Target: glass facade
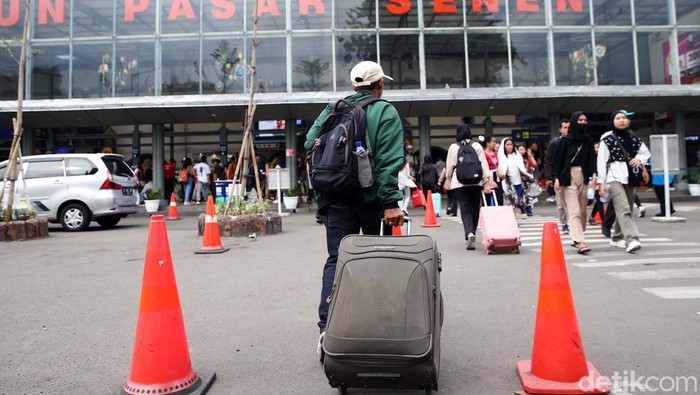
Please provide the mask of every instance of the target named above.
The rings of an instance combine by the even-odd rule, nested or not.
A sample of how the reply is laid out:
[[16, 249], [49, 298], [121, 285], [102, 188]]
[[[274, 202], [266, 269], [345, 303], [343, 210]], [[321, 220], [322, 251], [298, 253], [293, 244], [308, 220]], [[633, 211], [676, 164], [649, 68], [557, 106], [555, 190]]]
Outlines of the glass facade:
[[[236, 93], [246, 93], [252, 54], [253, 12], [258, 1], [257, 92], [280, 92], [345, 91], [349, 89], [348, 72], [360, 60], [377, 60], [394, 79], [387, 89], [424, 89], [547, 86], [684, 84], [700, 82], [700, 2], [693, 0], [239, 0], [36, 0], [30, 11], [30, 48], [35, 54], [28, 60], [27, 99], [86, 98]], [[18, 56], [20, 47], [13, 37], [20, 37], [24, 13], [24, 0], [0, 0], [0, 36]], [[15, 61], [5, 54], [0, 55], [0, 100], [16, 99], [17, 69]]]

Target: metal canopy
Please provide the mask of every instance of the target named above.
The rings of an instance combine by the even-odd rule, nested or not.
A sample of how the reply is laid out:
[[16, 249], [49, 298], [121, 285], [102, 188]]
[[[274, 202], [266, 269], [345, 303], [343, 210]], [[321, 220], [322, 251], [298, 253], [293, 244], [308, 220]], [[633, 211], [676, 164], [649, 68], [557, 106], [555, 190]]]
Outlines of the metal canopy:
[[[383, 97], [393, 103], [402, 117], [450, 117], [459, 116], [567, 114], [579, 110], [595, 113], [606, 113], [622, 108], [637, 112], [696, 111], [700, 106], [700, 85], [655, 85], [651, 86], [599, 86], [491, 88], [420, 90], [386, 90]], [[203, 95], [85, 99], [29, 100], [24, 102], [24, 126], [34, 128], [134, 125], [143, 124], [243, 122], [249, 96], [245, 94]], [[304, 92], [300, 93], [263, 93], [255, 95], [257, 104], [256, 119], [314, 119], [326, 104], [351, 92]], [[10, 127], [12, 118], [16, 112], [16, 101], [0, 101], [0, 125]]]

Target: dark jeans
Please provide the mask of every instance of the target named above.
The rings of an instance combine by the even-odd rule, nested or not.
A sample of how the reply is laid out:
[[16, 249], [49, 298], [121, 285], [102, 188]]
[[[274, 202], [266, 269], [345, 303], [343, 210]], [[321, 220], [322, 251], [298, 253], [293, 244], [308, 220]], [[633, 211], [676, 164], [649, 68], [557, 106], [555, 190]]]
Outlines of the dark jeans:
[[[661, 216], [665, 216], [665, 195], [664, 186], [654, 185], [653, 188], [656, 196], [660, 204], [660, 212]], [[670, 211], [672, 215], [675, 212], [671, 198], [670, 200]], [[670, 198], [670, 194], [669, 197]]]
[[454, 215], [456, 216], [458, 204], [457, 206], [457, 200], [455, 190], [448, 190], [447, 193], [447, 210], [451, 213], [449, 214]]
[[601, 218], [603, 218], [604, 210], [604, 205], [600, 200], [599, 192], [596, 188], [594, 195], [594, 198], [593, 207], [591, 212], [590, 219], [594, 219], [596, 213], [600, 214]]
[[[335, 275], [339, 244], [344, 237], [351, 234], [359, 234], [361, 229], [364, 235], [378, 235], [380, 231], [380, 224], [383, 218], [383, 210], [379, 207], [356, 203], [352, 205], [337, 203], [329, 206], [323, 214], [324, 222], [326, 229], [326, 237], [328, 257], [323, 270], [321, 298], [318, 311], [319, 317], [318, 325], [321, 332], [325, 331], [329, 305], [326, 301], [332, 289]], [[383, 233], [391, 236], [391, 227]]]
[[476, 234], [482, 197], [481, 194], [482, 190], [482, 186], [466, 186], [455, 190], [457, 201], [459, 202], [461, 218], [464, 228], [465, 241], [470, 233]]

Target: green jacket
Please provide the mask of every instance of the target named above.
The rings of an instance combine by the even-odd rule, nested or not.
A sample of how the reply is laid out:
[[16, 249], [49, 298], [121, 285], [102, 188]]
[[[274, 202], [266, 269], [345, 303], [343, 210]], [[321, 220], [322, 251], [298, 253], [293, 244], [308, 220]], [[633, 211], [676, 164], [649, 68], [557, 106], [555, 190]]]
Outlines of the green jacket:
[[[404, 160], [403, 137], [403, 129], [401, 119], [394, 106], [384, 100], [380, 100], [365, 107], [368, 137], [373, 154], [374, 185], [361, 191], [361, 199], [365, 204], [378, 206], [384, 209], [398, 207], [398, 202], [403, 199], [403, 194], [398, 188], [398, 172], [402, 168]], [[308, 133], [304, 147], [309, 151], [322, 125], [332, 109], [328, 105], [317, 118]], [[332, 195], [326, 196], [320, 195], [319, 200], [319, 210], [334, 202], [344, 202], [351, 203], [360, 197], [356, 196], [338, 196]], [[358, 92], [345, 98], [355, 104], [363, 98], [372, 95], [368, 92]]]

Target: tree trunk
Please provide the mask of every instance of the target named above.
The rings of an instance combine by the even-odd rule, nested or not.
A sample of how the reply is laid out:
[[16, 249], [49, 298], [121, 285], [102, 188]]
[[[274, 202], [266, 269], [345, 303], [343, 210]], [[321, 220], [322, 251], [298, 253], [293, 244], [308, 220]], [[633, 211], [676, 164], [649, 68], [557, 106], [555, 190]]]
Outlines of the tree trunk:
[[7, 180], [9, 176], [10, 186], [7, 197], [8, 201], [5, 212], [5, 222], [12, 221], [14, 199], [15, 183], [17, 176], [17, 163], [21, 146], [21, 138], [23, 131], [22, 114], [24, 94], [25, 70], [27, 45], [28, 29], [31, 0], [25, 0], [25, 14], [19, 63], [18, 82], [17, 116], [13, 120], [13, 125], [14, 133], [9, 158], [7, 170], [3, 182], [3, 187], [0, 191], [0, 204], [3, 200], [2, 195], [4, 192], [6, 179]]

